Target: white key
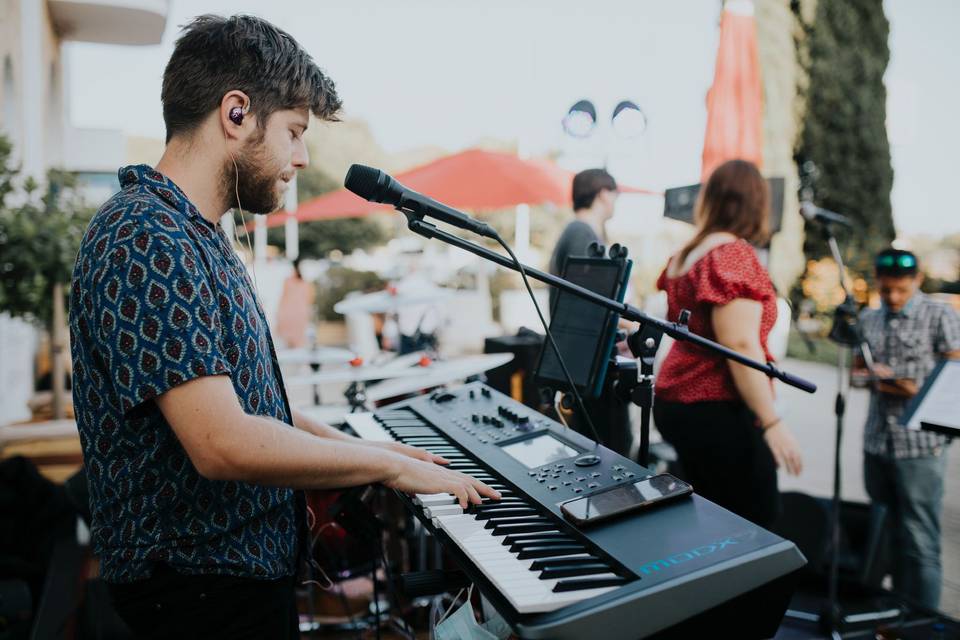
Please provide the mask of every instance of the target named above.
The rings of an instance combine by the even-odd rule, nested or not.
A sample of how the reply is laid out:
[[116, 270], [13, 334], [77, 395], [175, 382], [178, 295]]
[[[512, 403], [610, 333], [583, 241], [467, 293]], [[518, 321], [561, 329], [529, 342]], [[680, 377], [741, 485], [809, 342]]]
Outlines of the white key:
[[[502, 543], [502, 536], [493, 536], [492, 531], [483, 528], [486, 521], [477, 521], [470, 513], [434, 518], [435, 525], [443, 529], [495, 586], [501, 591], [520, 613], [530, 613], [550, 611], [613, 590], [615, 586], [581, 591], [554, 593], [552, 589], [559, 579], [541, 580], [538, 571], [530, 571], [533, 559], [521, 560]], [[568, 557], [587, 557], [586, 553]]]
[[416, 494], [414, 498], [415, 503], [424, 507], [434, 505], [445, 505], [455, 503], [457, 499], [453, 494], [445, 493], [438, 493], [436, 494]]
[[426, 506], [424, 509], [424, 513], [426, 517], [431, 518], [441, 516], [463, 514], [463, 509], [457, 504], [453, 504], [451, 505], [438, 505]]
[[373, 418], [372, 413], [367, 412], [363, 413], [352, 413], [347, 415], [345, 420], [354, 431], [364, 440], [388, 442], [393, 442], [394, 438], [377, 423]]

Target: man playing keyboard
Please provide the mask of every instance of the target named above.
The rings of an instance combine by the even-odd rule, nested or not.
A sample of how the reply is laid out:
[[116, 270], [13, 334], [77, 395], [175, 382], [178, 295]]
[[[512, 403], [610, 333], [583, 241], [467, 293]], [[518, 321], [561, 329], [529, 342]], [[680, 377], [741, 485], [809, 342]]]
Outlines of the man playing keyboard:
[[184, 29], [164, 74], [162, 96], [168, 144], [156, 169], [143, 165], [120, 169], [121, 190], [102, 206], [85, 233], [74, 271], [70, 316], [74, 378], [74, 402], [91, 496], [93, 545], [117, 609], [138, 637], [287, 638], [299, 636], [293, 583], [307, 538], [302, 488], [339, 488], [375, 483], [409, 493], [454, 495], [462, 507], [500, 496], [484, 482], [448, 467], [444, 457], [396, 442], [368, 443], [317, 423], [289, 408], [265, 316], [247, 273], [218, 222], [233, 207], [264, 214], [278, 209], [289, 180], [309, 163], [303, 137], [311, 113], [323, 120], [334, 121], [341, 105], [333, 84], [289, 35], [257, 17], [200, 16]]

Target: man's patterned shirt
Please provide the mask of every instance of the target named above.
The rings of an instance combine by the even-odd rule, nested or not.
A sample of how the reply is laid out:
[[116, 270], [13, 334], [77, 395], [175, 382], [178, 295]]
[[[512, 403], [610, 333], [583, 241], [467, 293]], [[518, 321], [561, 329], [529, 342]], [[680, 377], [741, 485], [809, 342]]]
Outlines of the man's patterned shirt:
[[298, 531], [293, 490], [229, 481], [212, 481], [200, 476], [153, 399], [181, 383], [207, 375], [228, 375], [245, 412], [292, 423], [265, 317], [245, 269], [220, 227], [207, 221], [174, 183], [145, 164], [120, 169], [121, 191], [107, 201], [92, 220], [82, 242], [73, 275], [70, 310], [71, 347], [74, 367], [73, 398], [90, 490], [93, 550], [100, 556], [102, 577], [111, 582], [130, 582], [150, 576], [154, 563], [163, 562], [185, 574], [211, 573], [266, 578], [294, 574]]

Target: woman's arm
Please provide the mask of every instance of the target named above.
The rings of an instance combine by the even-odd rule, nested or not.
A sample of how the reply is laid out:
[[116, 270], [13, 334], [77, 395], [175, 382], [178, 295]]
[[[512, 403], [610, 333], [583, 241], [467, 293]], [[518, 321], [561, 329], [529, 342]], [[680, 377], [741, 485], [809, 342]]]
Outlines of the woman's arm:
[[[775, 411], [772, 388], [766, 374], [733, 361], [728, 362], [735, 386], [746, 404], [757, 417], [767, 442], [779, 466], [784, 466], [791, 474], [798, 474], [802, 468], [802, 461], [797, 443]], [[754, 300], [738, 298], [724, 305], [713, 308], [712, 321], [714, 332], [719, 343], [743, 355], [762, 362], [765, 356], [760, 340], [762, 304]]]

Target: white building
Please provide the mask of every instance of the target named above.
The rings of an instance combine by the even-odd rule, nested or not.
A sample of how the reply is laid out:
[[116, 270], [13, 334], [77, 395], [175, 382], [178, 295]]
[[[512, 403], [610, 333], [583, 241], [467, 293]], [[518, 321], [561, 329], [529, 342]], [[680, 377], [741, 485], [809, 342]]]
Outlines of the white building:
[[[50, 167], [62, 168], [77, 174], [93, 199], [103, 200], [118, 187], [115, 170], [126, 161], [126, 140], [120, 131], [99, 129], [78, 129], [70, 125], [68, 86], [69, 69], [62, 45], [69, 41], [125, 45], [158, 45], [166, 25], [169, 8], [169, 0], [0, 0], [0, 129], [14, 144], [14, 163], [21, 165], [22, 174], [41, 180]], [[32, 392], [34, 375], [33, 366], [37, 341], [36, 332], [22, 322], [0, 314], [0, 424], [30, 418], [25, 403]]]

